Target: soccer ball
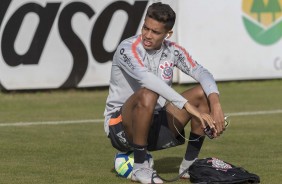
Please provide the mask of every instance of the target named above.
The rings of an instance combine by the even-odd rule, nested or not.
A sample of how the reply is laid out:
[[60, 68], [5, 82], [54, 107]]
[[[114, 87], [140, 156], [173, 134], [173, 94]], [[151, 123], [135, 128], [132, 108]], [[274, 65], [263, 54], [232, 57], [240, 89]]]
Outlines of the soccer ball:
[[[133, 168], [134, 160], [134, 156], [133, 151], [128, 151], [130, 152], [119, 152], [115, 155], [114, 162], [114, 166], [115, 170], [119, 176], [130, 179], [131, 177], [132, 172]], [[150, 167], [152, 168], [154, 164], [154, 162], [152, 156], [148, 151], [146, 155], [146, 160], [148, 160], [149, 164]]]
[[115, 155], [114, 164], [115, 170], [119, 176], [121, 176], [125, 178], [131, 178], [132, 170], [133, 170], [134, 158], [133, 152], [128, 152], [126, 153], [118, 153]]

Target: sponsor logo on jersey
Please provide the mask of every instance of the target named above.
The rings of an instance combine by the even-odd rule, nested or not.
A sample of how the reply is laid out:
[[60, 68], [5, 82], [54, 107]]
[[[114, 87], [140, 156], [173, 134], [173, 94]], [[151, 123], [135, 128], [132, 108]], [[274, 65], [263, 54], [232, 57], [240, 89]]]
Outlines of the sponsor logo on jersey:
[[282, 35], [282, 0], [243, 0], [242, 3], [243, 17], [243, 21], [246, 29], [253, 40], [260, 44], [265, 45], [269, 45], [273, 44], [277, 42], [281, 39]]
[[126, 54], [124, 54], [125, 49], [123, 47], [120, 51], [120, 53], [123, 57], [124, 62], [127, 64], [130, 69], [134, 70], [135, 68], [131, 61], [131, 57], [130, 59]]
[[163, 60], [167, 58], [167, 54], [163, 52], [161, 56], [161, 60]]
[[191, 67], [186, 64], [185, 60], [185, 56], [181, 54], [180, 54], [178, 50], [176, 50], [175, 49], [174, 54], [177, 58], [177, 62], [180, 62], [186, 71], [190, 71], [190, 69]]
[[162, 74], [161, 75], [162, 79], [166, 80], [170, 80], [172, 78], [173, 74], [173, 63], [168, 63], [170, 62], [165, 61], [163, 65], [162, 63], [159, 67], [162, 71]]

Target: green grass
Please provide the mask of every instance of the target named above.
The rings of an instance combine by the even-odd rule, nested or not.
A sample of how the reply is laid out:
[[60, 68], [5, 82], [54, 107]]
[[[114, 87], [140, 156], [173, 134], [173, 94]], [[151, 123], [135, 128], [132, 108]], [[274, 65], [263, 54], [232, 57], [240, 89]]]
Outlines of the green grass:
[[[67, 124], [51, 125], [11, 126], [0, 126], [0, 184], [83, 184], [106, 183], [131, 183], [131, 181], [117, 177], [112, 170], [115, 151], [112, 147], [104, 132], [103, 123], [98, 123]], [[282, 143], [280, 139], [282, 127], [282, 113], [274, 114], [239, 116], [230, 116], [231, 124], [223, 135], [219, 139], [213, 140], [206, 139], [199, 157], [207, 157], [214, 156], [246, 169], [259, 175], [263, 184], [279, 184], [282, 180], [282, 156]], [[0, 124], [7, 123], [75, 120], [102, 119], [107, 94], [108, 90], [68, 90], [64, 91], [32, 92], [10, 93], [0, 93]], [[282, 80], [272, 80], [271, 81], [227, 82], [219, 83], [223, 108], [226, 113], [262, 111], [282, 109]], [[185, 145], [152, 153], [155, 161], [155, 168], [162, 177], [172, 178], [177, 175], [179, 166], [186, 147]], [[176, 91], [182, 91], [192, 85], [175, 85]], [[174, 183], [188, 183], [190, 182], [181, 180]]]

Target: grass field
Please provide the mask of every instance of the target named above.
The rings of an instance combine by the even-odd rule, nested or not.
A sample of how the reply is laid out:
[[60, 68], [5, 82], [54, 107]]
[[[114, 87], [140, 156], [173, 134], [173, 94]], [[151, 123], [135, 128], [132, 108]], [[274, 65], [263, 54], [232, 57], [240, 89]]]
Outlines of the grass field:
[[[39, 92], [0, 93], [0, 184], [75, 184], [114, 183], [131, 183], [130, 180], [120, 178], [112, 171], [113, 165], [113, 158], [116, 151], [112, 148], [104, 133], [102, 120], [107, 93], [107, 89], [91, 90], [74, 90]], [[214, 156], [246, 169], [259, 175], [263, 184], [280, 184], [282, 180], [282, 143], [280, 139], [282, 128], [282, 80], [272, 80], [268, 81], [230, 82], [219, 83], [219, 88], [221, 92], [221, 100], [225, 114], [230, 114], [231, 124], [220, 139], [212, 140], [206, 139], [200, 157], [209, 157]], [[152, 153], [155, 161], [155, 168], [163, 178], [174, 178], [177, 174], [179, 165], [183, 156], [186, 146], [178, 147]], [[192, 85], [177, 85], [173, 87], [178, 91], [182, 91]], [[174, 183], [189, 183], [189, 181], [182, 180]]]

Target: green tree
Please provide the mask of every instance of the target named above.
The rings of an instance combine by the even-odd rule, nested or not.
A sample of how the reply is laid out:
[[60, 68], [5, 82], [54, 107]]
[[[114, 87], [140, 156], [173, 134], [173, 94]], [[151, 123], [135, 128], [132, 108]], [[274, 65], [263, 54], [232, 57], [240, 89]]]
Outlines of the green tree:
[[272, 21], [274, 22], [276, 18], [275, 15], [276, 13], [281, 12], [280, 2], [279, 4], [278, 0], [269, 0], [269, 1], [266, 8], [267, 10], [267, 11], [272, 13]]

